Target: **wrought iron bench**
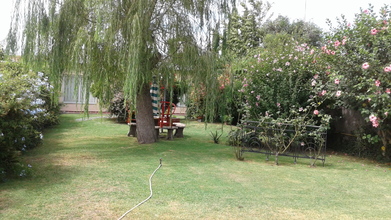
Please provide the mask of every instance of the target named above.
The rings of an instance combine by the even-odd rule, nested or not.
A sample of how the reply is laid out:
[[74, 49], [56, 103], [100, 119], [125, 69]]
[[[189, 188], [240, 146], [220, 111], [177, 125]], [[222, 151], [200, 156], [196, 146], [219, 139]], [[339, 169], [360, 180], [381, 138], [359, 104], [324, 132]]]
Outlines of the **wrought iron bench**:
[[322, 161], [323, 167], [325, 162], [326, 145], [327, 137], [327, 131], [319, 126], [296, 126], [292, 124], [284, 124], [262, 123], [255, 121], [247, 121], [242, 128], [244, 133], [242, 139], [240, 152], [235, 156], [243, 158], [243, 152], [249, 152], [265, 154], [267, 161], [271, 155], [275, 155], [276, 163], [278, 165], [278, 156], [292, 157], [295, 164], [299, 158], [311, 159], [311, 165], [315, 165], [316, 160]]

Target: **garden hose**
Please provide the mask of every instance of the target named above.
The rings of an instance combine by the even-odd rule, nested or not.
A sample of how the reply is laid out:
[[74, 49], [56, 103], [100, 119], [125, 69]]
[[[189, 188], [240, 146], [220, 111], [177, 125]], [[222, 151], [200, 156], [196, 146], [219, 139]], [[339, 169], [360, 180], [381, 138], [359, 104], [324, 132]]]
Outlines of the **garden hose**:
[[126, 215], [139, 206], [146, 202], [151, 198], [152, 198], [153, 193], [152, 188], [152, 178], [157, 171], [162, 165], [162, 159], [160, 159], [160, 163], [159, 165], [151, 175], [149, 179], [149, 183], [150, 193], [149, 197], [132, 208], [130, 209], [126, 212], [119, 218], [117, 219], [120, 220], [126, 216]]

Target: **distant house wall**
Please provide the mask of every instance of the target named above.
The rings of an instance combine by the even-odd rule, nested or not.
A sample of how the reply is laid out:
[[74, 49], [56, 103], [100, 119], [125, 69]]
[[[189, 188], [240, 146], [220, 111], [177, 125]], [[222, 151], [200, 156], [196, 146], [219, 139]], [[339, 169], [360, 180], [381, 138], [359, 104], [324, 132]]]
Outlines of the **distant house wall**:
[[[84, 112], [84, 98], [81, 84], [83, 83], [78, 79], [76, 75], [70, 75], [65, 77], [62, 84], [61, 95], [59, 101], [62, 105], [61, 108], [61, 112], [75, 113], [78, 112]], [[88, 106], [89, 112], [100, 112], [101, 110], [99, 104], [99, 100], [91, 96], [90, 94]], [[186, 114], [187, 107], [183, 103], [178, 103], [175, 114], [182, 115]], [[102, 109], [103, 113], [107, 111], [107, 109]], [[182, 100], [186, 99], [183, 95]], [[76, 83], [80, 84], [76, 87]]]
[[188, 109], [184, 106], [177, 106], [175, 112], [175, 114], [182, 115], [186, 115], [186, 110]]
[[[60, 97], [59, 101], [62, 105], [61, 108], [61, 112], [84, 112], [84, 105], [85, 107], [84, 99], [84, 95], [81, 84], [82, 84], [81, 80], [78, 80], [77, 76], [75, 75], [71, 75], [64, 78], [61, 91], [62, 93]], [[89, 112], [99, 112], [100, 110], [98, 99], [90, 95], [89, 100], [88, 106]], [[79, 84], [78, 88], [75, 84]], [[104, 109], [102, 109], [102, 111], [107, 111]]]

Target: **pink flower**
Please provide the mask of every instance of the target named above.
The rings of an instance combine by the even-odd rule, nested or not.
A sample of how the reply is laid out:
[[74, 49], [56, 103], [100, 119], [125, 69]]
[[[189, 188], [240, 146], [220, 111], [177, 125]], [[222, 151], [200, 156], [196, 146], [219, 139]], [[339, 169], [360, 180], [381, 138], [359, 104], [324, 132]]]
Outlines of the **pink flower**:
[[286, 62], [285, 64], [286, 66], [290, 66], [290, 62]]
[[326, 90], [322, 90], [322, 92], [318, 95], [323, 96], [328, 92]]
[[341, 93], [341, 91], [337, 91], [336, 94], [337, 97], [341, 96], [342, 91]]
[[320, 114], [319, 113], [319, 111], [318, 110], [314, 110], [313, 114], [316, 115]]
[[384, 70], [386, 72], [391, 72], [391, 67], [387, 66], [389, 67], [385, 67]]
[[334, 83], [335, 81], [335, 84], [339, 84], [340, 82], [340, 80], [339, 79], [335, 79]]
[[315, 79], [317, 79], [319, 76], [320, 75], [316, 74], [312, 77]]
[[387, 116], [388, 116], [388, 112], [385, 112], [384, 115]]
[[347, 40], [348, 39], [343, 39], [342, 41], [342, 45], [345, 45]]
[[336, 47], [340, 46], [341, 42], [337, 40], [337, 41], [334, 42], [334, 46]]
[[247, 87], [248, 85], [249, 84], [244, 84], [243, 87]]
[[369, 119], [372, 123], [372, 121], [376, 121], [377, 119], [377, 117], [376, 116], [372, 114], [372, 115], [369, 116]]
[[369, 116], [369, 119], [372, 124], [373, 127], [378, 127], [379, 126], [379, 122], [377, 117], [376, 116], [372, 114], [372, 115]]
[[256, 98], [258, 101], [259, 101], [261, 97], [259, 96], [261, 95], [257, 95]]
[[364, 63], [363, 62], [362, 67], [363, 69], [367, 69], [371, 66], [367, 63], [368, 62]]
[[316, 86], [316, 81], [314, 80], [312, 80], [311, 84], [313, 87]]
[[369, 9], [368, 11], [367, 9], [363, 11], [364, 14], [368, 14], [369, 13]]
[[376, 79], [375, 84], [378, 88], [379, 87], [381, 83], [378, 79], [377, 81]]
[[276, 105], [277, 107], [281, 107], [279, 106], [282, 104], [278, 103]]
[[391, 94], [391, 90], [388, 88], [384, 91], [388, 94]]
[[375, 28], [371, 30], [370, 33], [372, 35], [376, 35], [378, 32], [379, 31]]

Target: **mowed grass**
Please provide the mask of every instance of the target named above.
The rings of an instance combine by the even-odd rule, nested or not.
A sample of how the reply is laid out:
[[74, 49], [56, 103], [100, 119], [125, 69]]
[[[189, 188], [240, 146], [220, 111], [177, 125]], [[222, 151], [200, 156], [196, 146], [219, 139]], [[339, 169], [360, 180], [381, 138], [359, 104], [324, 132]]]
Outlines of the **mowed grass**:
[[205, 124], [193, 121], [186, 121], [185, 138], [170, 141], [162, 140], [155, 144], [139, 145], [135, 138], [127, 137], [128, 126], [109, 119], [100, 119], [77, 121], [80, 115], [61, 115], [61, 124], [46, 131], [43, 145], [24, 156], [23, 160], [32, 166], [32, 177], [0, 184], [0, 219], [117, 219], [128, 210], [149, 196], [148, 178], [158, 166], [161, 157], [164, 165], [158, 170], [153, 178], [154, 197], [128, 214], [124, 219], [391, 219], [391, 168], [374, 162], [343, 155], [328, 155], [324, 168], [320, 162], [316, 168], [309, 167], [309, 160], [301, 159], [298, 164], [294, 164], [291, 158], [280, 157], [280, 166], [274, 165], [273, 158], [266, 162], [264, 154], [244, 153], [245, 161], [235, 160], [233, 149], [225, 144], [230, 127], [225, 125], [220, 144], [214, 144], [209, 132], [221, 129], [221, 125], [209, 124], [205, 129]]

